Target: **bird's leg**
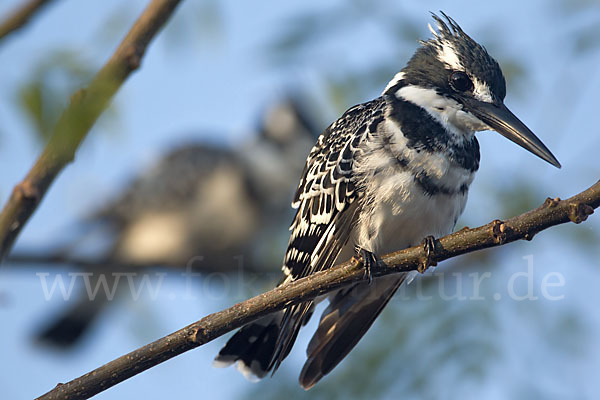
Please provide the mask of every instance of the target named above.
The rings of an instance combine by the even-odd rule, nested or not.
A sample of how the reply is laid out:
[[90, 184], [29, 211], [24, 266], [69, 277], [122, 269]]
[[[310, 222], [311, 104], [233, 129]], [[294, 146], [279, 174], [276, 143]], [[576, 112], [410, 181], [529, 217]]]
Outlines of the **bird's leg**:
[[426, 237], [422, 241], [423, 248], [426, 253], [425, 257], [422, 261], [421, 265], [418, 268], [418, 272], [423, 273], [431, 266], [435, 266], [438, 264], [432, 258], [432, 254], [435, 253], [435, 238], [430, 235]]
[[361, 259], [362, 263], [365, 269], [365, 274], [368, 278], [369, 285], [372, 281], [372, 268], [377, 266], [380, 261], [376, 255], [372, 252], [361, 247], [357, 246], [356, 249], [357, 255], [359, 255]]

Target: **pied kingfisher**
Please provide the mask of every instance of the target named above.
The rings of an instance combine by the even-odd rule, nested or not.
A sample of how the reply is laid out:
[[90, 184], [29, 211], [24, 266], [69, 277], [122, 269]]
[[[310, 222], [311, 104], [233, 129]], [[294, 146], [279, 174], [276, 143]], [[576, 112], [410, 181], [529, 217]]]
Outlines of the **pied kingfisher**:
[[[283, 264], [284, 284], [328, 268], [359, 253], [367, 266], [377, 260], [376, 255], [415, 245], [432, 236], [442, 236], [451, 232], [464, 209], [469, 187], [479, 166], [479, 145], [473, 133], [484, 130], [494, 130], [556, 167], [561, 165], [546, 147], [503, 103], [506, 90], [504, 77], [498, 64], [485, 49], [466, 34], [453, 19], [442, 13], [444, 20], [434, 14], [438, 32], [429, 26], [434, 38], [423, 42], [408, 63], [387, 86], [379, 98], [353, 107], [325, 130], [310, 153], [292, 205], [298, 210], [291, 226], [291, 236]], [[365, 333], [402, 283], [411, 277], [405, 273], [377, 278], [372, 282], [354, 284], [329, 295], [329, 304], [307, 349], [307, 359], [299, 378], [301, 386], [308, 390], [334, 368], [351, 350]], [[315, 301], [310, 301], [293, 306], [242, 327], [226, 344], [215, 359], [215, 366], [225, 366], [235, 362], [242, 373], [249, 378], [262, 378], [270, 371], [275, 371], [291, 349], [300, 328], [312, 314]]]

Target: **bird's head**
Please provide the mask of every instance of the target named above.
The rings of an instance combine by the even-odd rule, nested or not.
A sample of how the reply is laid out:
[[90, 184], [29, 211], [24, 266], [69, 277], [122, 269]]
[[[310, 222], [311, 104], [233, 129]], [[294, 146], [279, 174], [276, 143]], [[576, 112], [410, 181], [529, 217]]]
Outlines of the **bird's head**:
[[540, 140], [503, 103], [506, 93], [505, 80], [499, 65], [484, 48], [467, 35], [454, 20], [441, 12], [446, 21], [434, 14], [437, 27], [437, 31], [430, 26], [433, 38], [427, 41], [421, 41], [422, 46], [417, 50], [404, 69], [389, 83], [384, 92], [385, 95], [392, 95], [423, 107], [449, 131], [457, 136], [470, 137], [475, 131], [494, 130], [524, 148], [553, 165], [560, 168], [560, 163]]

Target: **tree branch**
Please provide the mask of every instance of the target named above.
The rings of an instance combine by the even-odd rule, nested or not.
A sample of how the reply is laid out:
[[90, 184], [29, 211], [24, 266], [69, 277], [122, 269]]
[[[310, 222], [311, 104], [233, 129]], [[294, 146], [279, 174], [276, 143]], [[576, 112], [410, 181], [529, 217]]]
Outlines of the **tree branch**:
[[[42, 265], [46, 267], [54, 267], [63, 268], [65, 264], [78, 269], [90, 271], [96, 271], [100, 273], [110, 271], [139, 271], [153, 266], [167, 270], [180, 270], [189, 266], [194, 272], [211, 273], [219, 272], [222, 273], [230, 273], [239, 272], [241, 268], [236, 262], [214, 264], [203, 260], [196, 260], [192, 259], [178, 262], [173, 260], [153, 260], [151, 264], [134, 261], [128, 261], [120, 259], [116, 257], [106, 257], [90, 258], [74, 256], [62, 254], [33, 254], [25, 252], [21, 253], [14, 252], [5, 258], [6, 269], [13, 265], [17, 265], [20, 267], [29, 265], [37, 269]], [[259, 274], [269, 272], [254, 263], [245, 262], [243, 266], [244, 273], [254, 273]]]
[[172, 13], [181, 0], [153, 0], [138, 19], [111, 58], [97, 74], [86, 89], [81, 89], [72, 96], [70, 104], [65, 110], [56, 126], [46, 147], [23, 181], [16, 185], [0, 216], [0, 261], [9, 251], [16, 238], [41, 201], [51, 184], [58, 174], [74, 157], [77, 148], [127, 77], [138, 68], [147, 46]]
[[37, 13], [46, 5], [54, 0], [30, 0], [30, 1], [22, 5], [13, 11], [5, 18], [0, 23], [0, 39], [21, 28]]
[[[214, 313], [188, 326], [106, 364], [65, 384], [60, 384], [38, 399], [86, 399], [111, 387], [141, 372], [180, 354], [204, 344], [230, 331], [268, 314], [294, 304], [314, 298], [348, 284], [367, 280], [359, 262], [353, 260], [262, 294], [219, 312]], [[582, 223], [600, 204], [600, 181], [588, 189], [566, 200], [548, 198], [543, 205], [536, 209], [505, 221], [496, 220], [486, 225], [473, 229], [466, 228], [435, 241], [434, 248], [428, 253], [421, 245], [382, 256], [384, 264], [373, 268], [374, 277], [415, 270], [424, 265], [431, 265], [455, 256], [478, 250], [502, 245], [521, 239], [531, 240], [537, 233], [552, 226], [568, 222]]]

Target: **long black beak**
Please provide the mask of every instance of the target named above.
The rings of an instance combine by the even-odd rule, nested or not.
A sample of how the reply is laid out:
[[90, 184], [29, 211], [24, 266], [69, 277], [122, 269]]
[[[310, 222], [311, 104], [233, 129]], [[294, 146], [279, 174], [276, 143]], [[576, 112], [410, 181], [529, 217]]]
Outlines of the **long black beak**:
[[495, 104], [474, 100], [464, 102], [470, 112], [484, 122], [491, 128], [510, 140], [534, 154], [556, 167], [561, 169], [561, 164], [550, 151], [532, 131], [522, 122], [501, 102]]

